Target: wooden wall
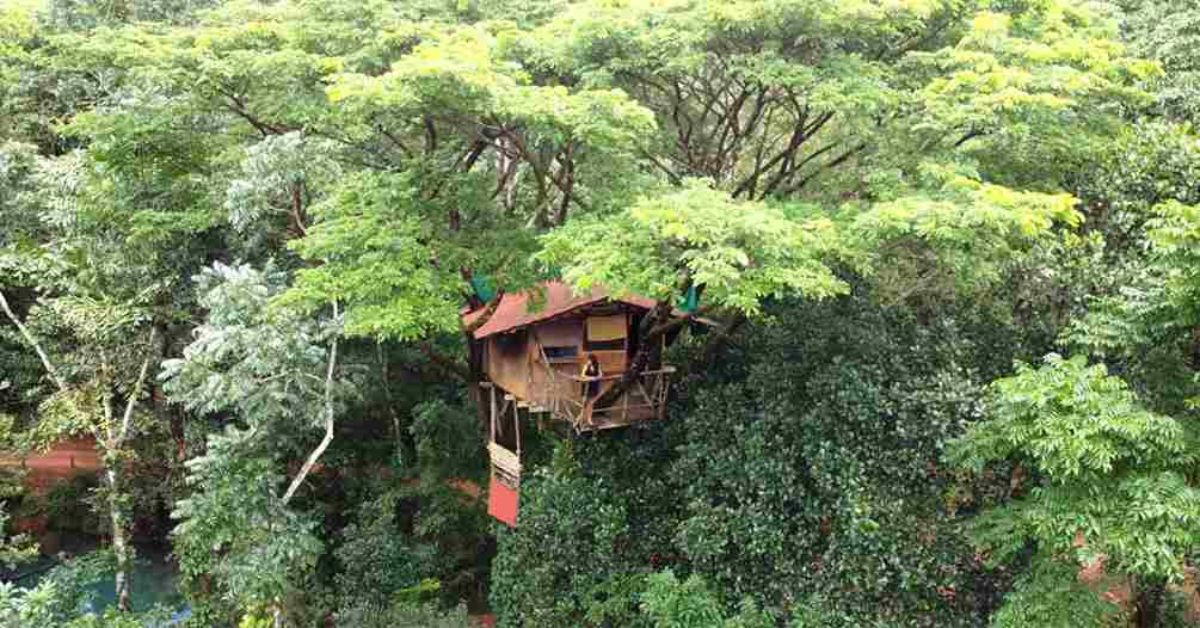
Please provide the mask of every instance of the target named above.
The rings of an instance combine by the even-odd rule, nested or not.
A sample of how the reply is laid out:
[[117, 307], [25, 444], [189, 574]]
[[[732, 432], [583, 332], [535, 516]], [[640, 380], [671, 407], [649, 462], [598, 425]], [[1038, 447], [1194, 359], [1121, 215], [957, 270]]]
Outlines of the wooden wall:
[[[582, 313], [576, 316], [562, 318], [533, 325], [528, 330], [492, 336], [485, 341], [485, 369], [490, 379], [507, 392], [522, 400], [539, 402], [547, 395], [576, 395], [575, 387], [581, 384], [569, 380], [573, 376], [579, 376], [588, 353], [595, 355], [605, 376], [618, 375], [626, 369], [628, 360], [627, 349], [594, 350], [589, 352], [585, 347], [585, 332], [587, 317]], [[574, 356], [549, 357], [549, 366], [561, 376], [557, 378], [560, 390], [550, 391], [541, 347], [575, 347]], [[614, 318], [610, 313], [605, 318]]]
[[511, 334], [499, 335], [488, 338], [486, 348], [486, 372], [491, 380], [506, 391], [521, 399], [527, 399], [529, 395], [528, 385], [530, 378], [530, 341], [526, 332], [522, 331]]

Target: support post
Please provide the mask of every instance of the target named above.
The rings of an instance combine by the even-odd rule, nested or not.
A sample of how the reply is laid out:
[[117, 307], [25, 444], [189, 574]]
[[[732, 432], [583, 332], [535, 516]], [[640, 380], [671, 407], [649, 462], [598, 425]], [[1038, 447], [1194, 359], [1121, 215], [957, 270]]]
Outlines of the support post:
[[495, 386], [489, 386], [490, 404], [490, 441], [495, 443], [497, 424], [497, 408]]

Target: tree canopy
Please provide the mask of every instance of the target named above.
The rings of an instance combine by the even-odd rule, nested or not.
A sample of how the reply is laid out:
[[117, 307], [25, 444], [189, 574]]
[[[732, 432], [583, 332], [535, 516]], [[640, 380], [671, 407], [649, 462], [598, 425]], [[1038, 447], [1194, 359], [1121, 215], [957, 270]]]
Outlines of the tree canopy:
[[[101, 521], [103, 551], [64, 561], [36, 584], [0, 584], [0, 624], [142, 625], [179, 610], [195, 626], [453, 626], [490, 612], [501, 626], [876, 626], [1181, 625], [1200, 616], [1193, 597], [1200, 535], [1200, 206], [1194, 1], [938, 0], [11, 0], [0, 10], [0, 450], [25, 456], [72, 437], [94, 441], [102, 469], [68, 507], [30, 481], [0, 479], [0, 557], [16, 566], [35, 556], [24, 529]], [[523, 410], [519, 525], [508, 529], [486, 517], [489, 425], [484, 350], [473, 334], [511, 293], [535, 296], [545, 281], [644, 300], [623, 371], [596, 404], [625, 395], [641, 370], [673, 365], [665, 420], [576, 439]], [[168, 545], [177, 571], [177, 608], [152, 609], [137, 585], [138, 548]], [[90, 584], [111, 578], [112, 604], [87, 606]]]

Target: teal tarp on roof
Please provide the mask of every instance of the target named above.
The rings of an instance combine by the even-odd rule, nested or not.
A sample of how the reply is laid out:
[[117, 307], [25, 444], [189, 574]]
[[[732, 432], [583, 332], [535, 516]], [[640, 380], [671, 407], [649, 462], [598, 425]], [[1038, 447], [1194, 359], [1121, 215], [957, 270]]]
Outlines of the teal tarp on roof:
[[490, 302], [496, 295], [496, 290], [490, 278], [484, 275], [474, 274], [470, 280], [470, 284], [477, 297], [484, 302]]

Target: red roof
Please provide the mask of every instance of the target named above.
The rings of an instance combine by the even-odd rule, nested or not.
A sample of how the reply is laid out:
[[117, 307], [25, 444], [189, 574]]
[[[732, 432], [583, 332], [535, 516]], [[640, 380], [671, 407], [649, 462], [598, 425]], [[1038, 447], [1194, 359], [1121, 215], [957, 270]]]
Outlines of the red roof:
[[[548, 281], [539, 285], [541, 296], [536, 303], [531, 303], [534, 291], [504, 294], [493, 315], [473, 333], [476, 339], [482, 339], [495, 334], [509, 331], [552, 318], [586, 306], [606, 301], [620, 302], [647, 310], [655, 307], [655, 301], [649, 298], [633, 295], [620, 298], [612, 298], [600, 287], [594, 287], [590, 294], [576, 295], [569, 286], [558, 281]], [[487, 308], [479, 308], [463, 314], [463, 323], [470, 326]]]

